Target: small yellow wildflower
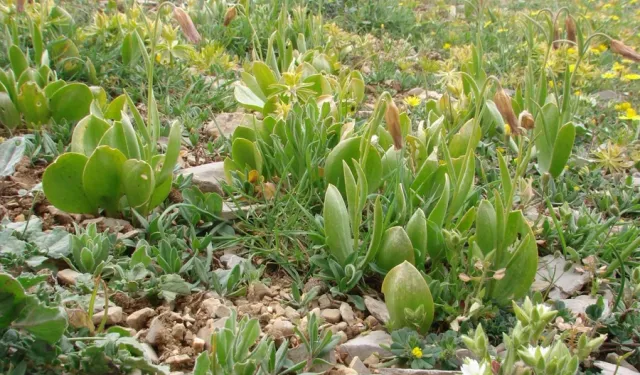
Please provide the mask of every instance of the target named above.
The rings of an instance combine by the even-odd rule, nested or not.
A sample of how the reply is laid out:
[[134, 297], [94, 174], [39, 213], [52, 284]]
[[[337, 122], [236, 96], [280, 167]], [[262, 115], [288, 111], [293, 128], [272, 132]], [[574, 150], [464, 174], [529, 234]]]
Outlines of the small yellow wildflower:
[[575, 191], [579, 191], [580, 189], [580, 187], [576, 185], [576, 186], [573, 187], [574, 192]]
[[597, 48], [602, 52], [606, 51], [608, 48], [606, 44], [600, 44]]
[[553, 80], [549, 80], [548, 82], [548, 86], [551, 88], [554, 88], [554, 84], [555, 85]]
[[446, 165], [446, 162], [443, 160], [439, 160], [438, 162], [440, 166]]
[[385, 29], [385, 26], [383, 22], [380, 26], [381, 29]]
[[505, 135], [510, 136], [512, 134], [512, 130], [510, 125], [507, 123], [505, 123], [504, 126]]
[[632, 108], [630, 103], [628, 102], [622, 102], [622, 103], [615, 105], [615, 107], [614, 108], [619, 111], [625, 111], [628, 109]]
[[577, 49], [574, 47], [569, 47], [571, 48], [567, 49], [567, 53], [571, 55], [573, 55], [577, 54]]
[[640, 79], [640, 74], [627, 74], [623, 76], [623, 79], [627, 81], [637, 80]]
[[628, 108], [627, 110], [626, 108], [626, 114], [622, 116], [619, 116], [619, 119], [636, 121], [640, 120], [640, 115], [637, 114], [636, 110], [632, 108]]
[[496, 151], [501, 154], [503, 154], [505, 152], [505, 148], [503, 147], [496, 147]]
[[590, 52], [597, 56], [601, 54], [602, 52], [596, 47], [591, 47], [590, 50]]
[[443, 45], [443, 49], [447, 50], [451, 48], [451, 44], [450, 43], [446, 43]]
[[576, 90], [574, 93], [574, 95], [579, 96], [582, 94], [581, 91], [582, 90]]
[[409, 96], [404, 99], [405, 104], [406, 104], [411, 107], [415, 107], [419, 105], [420, 105], [422, 100], [419, 97], [415, 96]]
[[576, 65], [577, 64], [570, 64], [569, 66], [569, 70], [572, 74], [575, 71]]
[[612, 15], [611, 17], [610, 15], [610, 19], [614, 21], [618, 21], [620, 18], [620, 17], [616, 15]]
[[411, 352], [414, 357], [417, 358], [422, 358], [423, 354], [422, 349], [418, 347], [414, 347]]
[[501, 28], [496, 31], [499, 33], [503, 33], [508, 31], [509, 30], [505, 28]]
[[604, 73], [600, 76], [604, 79], [612, 79], [617, 77], [617, 73], [616, 73], [612, 71], [609, 71]]
[[486, 21], [484, 25], [485, 28], [491, 25], [492, 23], [492, 21], [488, 20], [490, 21]]
[[615, 71], [620, 71], [625, 69], [625, 66], [617, 62], [614, 62], [613, 68], [611, 68]]
[[605, 4], [602, 8], [603, 9], [607, 9], [613, 6], [611, 3], [609, 3]]

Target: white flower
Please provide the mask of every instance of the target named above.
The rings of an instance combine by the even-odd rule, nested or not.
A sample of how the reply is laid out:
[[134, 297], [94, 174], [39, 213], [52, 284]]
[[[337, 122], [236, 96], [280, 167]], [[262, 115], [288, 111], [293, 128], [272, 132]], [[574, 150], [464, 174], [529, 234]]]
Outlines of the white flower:
[[549, 306], [545, 304], [537, 304], [536, 306], [536, 310], [537, 308], [539, 314], [542, 315], [545, 313], [552, 311], [552, 308]]
[[533, 346], [528, 346], [527, 350], [530, 356], [537, 358], [536, 354], [539, 348], [542, 357], [546, 357], [546, 354], [549, 352], [550, 348], [551, 347]]
[[461, 369], [462, 375], [484, 375], [486, 371], [487, 366], [486, 362], [479, 363], [475, 360], [467, 358], [466, 363], [462, 365]]

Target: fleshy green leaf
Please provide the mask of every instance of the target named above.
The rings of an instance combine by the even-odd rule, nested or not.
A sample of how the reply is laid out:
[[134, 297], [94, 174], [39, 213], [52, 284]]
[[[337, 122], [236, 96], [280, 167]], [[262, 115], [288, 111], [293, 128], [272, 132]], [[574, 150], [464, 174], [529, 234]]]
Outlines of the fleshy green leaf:
[[82, 83], [71, 83], [59, 89], [51, 96], [50, 103], [50, 108], [53, 119], [57, 122], [61, 122], [64, 120], [71, 122], [77, 122], [89, 113], [90, 106], [93, 99], [92, 93], [88, 86]]
[[124, 154], [118, 150], [107, 146], [99, 146], [87, 161], [83, 173], [82, 180], [87, 197], [98, 204], [98, 206], [104, 208], [109, 216], [115, 215], [118, 210], [119, 201], [122, 196], [122, 171], [126, 158]]
[[57, 208], [70, 213], [79, 213], [96, 214], [98, 209], [97, 204], [88, 197], [84, 189], [82, 175], [88, 159], [85, 155], [77, 153], [66, 153], [57, 158], [55, 162], [47, 167], [44, 173], [42, 185], [46, 197]]

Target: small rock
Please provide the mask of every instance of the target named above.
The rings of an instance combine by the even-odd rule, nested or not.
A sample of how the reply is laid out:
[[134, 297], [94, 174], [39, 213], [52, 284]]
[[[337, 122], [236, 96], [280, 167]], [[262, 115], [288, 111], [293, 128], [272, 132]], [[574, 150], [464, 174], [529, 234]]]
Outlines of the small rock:
[[339, 344], [343, 344], [347, 342], [348, 341], [348, 337], [346, 333], [343, 331], [338, 331], [335, 335], [339, 337], [340, 337]]
[[160, 319], [159, 315], [152, 320], [148, 330], [145, 338], [147, 343], [155, 346], [159, 344], [164, 343], [166, 339], [165, 336], [168, 333], [169, 329]]
[[426, 90], [422, 88], [417, 87], [410, 90], [405, 94], [408, 96], [414, 96], [418, 97], [422, 99], [426, 99], [427, 95]]
[[[192, 330], [187, 330], [185, 334], [184, 339], [183, 341], [187, 344], [192, 344], [195, 336], [194, 337], [194, 332], [190, 331]], [[188, 329], [188, 326], [187, 327]], [[204, 344], [204, 341], [203, 342]]]
[[222, 303], [219, 299], [215, 298], [210, 298], [206, 299], [201, 302], [200, 309], [206, 311], [207, 314], [211, 317], [215, 317], [216, 315], [217, 310], [222, 304]]
[[339, 310], [342, 318], [347, 324], [352, 325], [358, 322], [357, 321], [357, 320], [354, 312], [352, 308], [348, 303], [344, 302], [340, 305], [340, 306]]
[[[618, 355], [616, 353], [610, 352], [612, 353], [608, 353], [606, 357], [606, 361], [613, 364], [617, 364], [620, 359]], [[626, 360], [622, 359], [620, 362], [620, 367], [622, 367], [631, 370], [636, 371], [636, 368], [628, 362]]]
[[373, 353], [362, 362], [367, 366], [371, 367], [376, 365], [380, 363], [380, 359], [378, 355], [375, 353]]
[[197, 333], [197, 338], [201, 339], [205, 342], [205, 346], [209, 351], [211, 340], [211, 336], [216, 329], [223, 329], [228, 318], [226, 316], [225, 318], [221, 318], [217, 320], [211, 319], [207, 320], [206, 325], [199, 329]]
[[70, 285], [75, 285], [77, 281], [77, 279], [81, 274], [71, 269], [66, 269], [58, 271], [57, 276], [58, 280], [63, 284]]
[[365, 305], [367, 309], [376, 319], [384, 324], [388, 322], [390, 318], [388, 310], [385, 303], [374, 298], [369, 296], [365, 296], [364, 301]]
[[[123, 321], [124, 316], [123, 315], [123, 309], [118, 306], [108, 307], [106, 325], [114, 325], [118, 324]], [[101, 311], [101, 312], [94, 314], [92, 318], [93, 322], [96, 326], [100, 324], [104, 316], [105, 311]]]
[[169, 365], [176, 365], [176, 366], [187, 363], [189, 362], [191, 358], [190, 356], [185, 354], [180, 354], [182, 355], [175, 355], [170, 357], [166, 359], [165, 363]]
[[233, 269], [236, 265], [240, 265], [246, 261], [246, 259], [234, 254], [223, 254], [220, 258], [221, 263], [228, 269]]
[[185, 335], [186, 329], [186, 327], [181, 323], [180, 323], [173, 326], [172, 331], [172, 335], [176, 340], [181, 341], [182, 341]]
[[358, 375], [358, 373], [356, 370], [340, 365], [338, 365], [327, 374], [332, 375]]
[[136, 311], [131, 314], [127, 317], [126, 322], [128, 326], [134, 329], [139, 330], [145, 326], [148, 320], [156, 315], [156, 313], [154, 309], [147, 307]]
[[192, 344], [192, 348], [194, 349], [196, 353], [199, 353], [203, 351], [205, 346], [205, 341], [200, 338], [196, 337], [193, 340]]
[[331, 300], [327, 294], [324, 294], [318, 298], [318, 302], [320, 309], [326, 309], [331, 307]]
[[554, 257], [554, 255], [547, 255], [539, 260], [535, 282], [532, 288], [535, 291], [542, 291], [552, 287], [548, 297], [553, 300], [565, 299], [581, 290], [590, 281], [590, 275], [586, 272], [578, 272], [575, 266], [562, 257]]
[[380, 346], [382, 344], [387, 345], [391, 345], [392, 340], [390, 335], [383, 331], [373, 331], [366, 335], [362, 335], [348, 341], [337, 348], [339, 352], [346, 355], [346, 362], [350, 362], [354, 357], [367, 358], [376, 352], [384, 356], [390, 356], [392, 353]]
[[52, 215], [57, 222], [63, 225], [69, 225], [73, 223], [74, 223], [74, 219], [67, 213], [58, 209], [51, 205], [47, 207], [48, 212]]
[[272, 292], [266, 285], [261, 282], [254, 282], [250, 287], [249, 295], [249, 299], [255, 301], [260, 301], [266, 296], [275, 296]]
[[231, 112], [227, 113], [220, 113], [215, 115], [214, 119], [205, 125], [205, 130], [206, 134], [212, 137], [219, 137], [221, 133], [225, 136], [229, 136], [232, 135], [236, 128], [243, 124], [245, 121], [245, 114], [241, 112]]
[[596, 94], [600, 100], [604, 101], [608, 101], [617, 100], [622, 96], [620, 95], [614, 91], [610, 90], [605, 90], [603, 91], [597, 92]]
[[217, 307], [215, 311], [215, 317], [220, 318], [227, 317], [231, 315], [231, 310], [228, 306], [224, 305], [221, 305]]
[[222, 187], [221, 189], [220, 181], [225, 181], [224, 164], [223, 162], [214, 162], [181, 170], [177, 173], [184, 176], [193, 175], [192, 180], [193, 184], [199, 187], [202, 192], [215, 192], [219, 194], [223, 194]]
[[[574, 314], [586, 314], [586, 310], [589, 306], [597, 303], [598, 299], [587, 295], [583, 295], [570, 299], [565, 299], [559, 300], [564, 303], [565, 307], [569, 310]], [[609, 305], [609, 300], [603, 298], [604, 305], [604, 309], [602, 317], [607, 317], [611, 312]]]
[[95, 224], [103, 230], [108, 230], [114, 233], [117, 233], [123, 230], [128, 231], [133, 229], [131, 223], [125, 220], [112, 218], [108, 217], [97, 217], [99, 218], [83, 220], [82, 225], [86, 226], [90, 224]]
[[340, 310], [336, 309], [325, 309], [321, 311], [321, 316], [326, 322], [331, 323], [336, 323], [340, 322], [341, 318], [341, 315]]
[[370, 315], [365, 318], [364, 322], [366, 326], [367, 327], [371, 330], [376, 330], [379, 326], [380, 328], [380, 322], [372, 315]]
[[354, 357], [350, 363], [349, 367], [354, 370], [359, 374], [372, 374], [369, 370], [365, 365], [360, 359], [358, 356]]
[[275, 338], [289, 337], [294, 334], [294, 325], [290, 321], [279, 319], [273, 320], [273, 322], [269, 331], [269, 335]]
[[319, 278], [313, 277], [307, 281], [303, 287], [303, 293], [307, 293], [309, 292], [317, 286], [319, 290], [319, 294], [327, 290], [327, 286], [325, 282]]
[[287, 306], [284, 310], [285, 310], [285, 314], [286, 318], [292, 321], [295, 321], [301, 318], [299, 312], [292, 307], [291, 306]]
[[607, 375], [614, 375], [612, 374], [621, 375], [636, 375], [640, 374], [638, 371], [633, 370], [625, 368], [621, 366], [619, 367], [614, 364], [612, 364], [602, 361], [596, 361], [593, 365], [602, 370], [602, 374]]
[[345, 322], [340, 322], [330, 327], [330, 330], [335, 334], [338, 332], [342, 331], [346, 331], [348, 327], [348, 324]]

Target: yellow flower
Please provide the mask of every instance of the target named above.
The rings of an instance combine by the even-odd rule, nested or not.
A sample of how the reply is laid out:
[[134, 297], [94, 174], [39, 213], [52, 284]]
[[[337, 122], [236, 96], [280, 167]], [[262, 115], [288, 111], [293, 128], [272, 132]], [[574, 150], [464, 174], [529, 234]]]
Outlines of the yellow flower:
[[618, 21], [620, 19], [619, 16], [615, 15], [611, 15], [613, 16], [610, 16], [610, 19], [614, 21]]
[[581, 95], [581, 90], [576, 90], [574, 93], [574, 95], [579, 96]]
[[505, 152], [505, 148], [503, 147], [496, 147], [496, 151], [501, 154], [503, 154]]
[[617, 77], [617, 74], [614, 72], [613, 71], [609, 71], [602, 74], [601, 77], [604, 79], [612, 79]]
[[443, 45], [443, 49], [447, 50], [451, 48], [451, 44], [450, 43], [446, 43]]
[[499, 33], [503, 33], [508, 31], [509, 30], [505, 28], [501, 28], [496, 31]]
[[609, 3], [605, 4], [602, 8], [603, 9], [607, 9], [613, 6], [611, 3]]
[[622, 102], [622, 103], [615, 105], [615, 107], [614, 108], [619, 111], [626, 111], [626, 110], [631, 108], [631, 104], [628, 102]]
[[608, 49], [607, 45], [603, 44], [600, 44], [597, 48], [602, 52], [606, 51]]
[[414, 357], [417, 358], [422, 358], [423, 354], [422, 349], [418, 347], [414, 347], [411, 352]]
[[548, 83], [548, 84], [550, 88], [554, 88], [554, 82], [553, 80], [549, 80]]
[[415, 107], [421, 104], [421, 100], [419, 97], [415, 96], [409, 96], [404, 99], [405, 104], [409, 105], [411, 107]]
[[623, 76], [623, 79], [627, 81], [636, 80], [640, 79], [640, 74], [627, 74]]
[[492, 21], [488, 20], [490, 21], [486, 21], [484, 25], [485, 28], [491, 25], [492, 23]]
[[627, 109], [626, 110], [626, 115], [622, 116], [619, 116], [619, 119], [636, 121], [640, 120], [640, 115], [638, 115], [634, 108], [629, 108]]
[[576, 65], [574, 64], [570, 64], [569, 66], [569, 70], [572, 74], [575, 71]]
[[573, 189], [575, 191], [579, 191], [580, 189], [580, 187], [578, 186], [574, 186]]
[[599, 49], [595, 47], [591, 47], [590, 50], [590, 52], [597, 56], [601, 54], [602, 53]]
[[611, 68], [615, 71], [620, 71], [625, 69], [625, 66], [617, 62], [614, 62], [613, 68]]
[[577, 53], [577, 49], [574, 47], [569, 47], [571, 48], [567, 49], [567, 53], [571, 55], [575, 55]]
[[505, 135], [510, 136], [512, 134], [512, 130], [510, 125], [507, 123], [505, 123], [504, 126]]

